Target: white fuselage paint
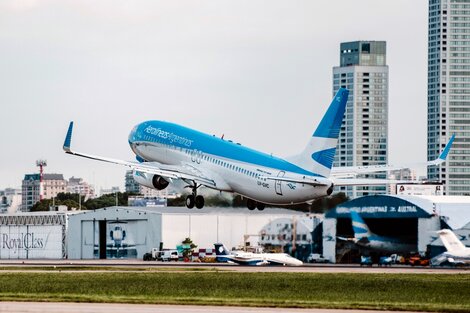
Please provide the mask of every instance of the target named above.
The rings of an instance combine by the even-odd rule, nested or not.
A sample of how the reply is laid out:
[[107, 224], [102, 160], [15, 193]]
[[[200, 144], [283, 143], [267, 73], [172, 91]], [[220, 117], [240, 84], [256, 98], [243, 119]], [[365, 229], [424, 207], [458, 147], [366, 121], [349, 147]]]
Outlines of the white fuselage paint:
[[135, 154], [150, 162], [158, 162], [163, 164], [183, 166], [187, 164], [191, 165], [202, 173], [210, 173], [212, 178], [216, 173], [214, 189], [223, 191], [236, 193], [251, 199], [268, 204], [292, 204], [301, 203], [322, 197], [327, 195], [327, 191], [331, 183], [328, 179], [322, 178], [317, 178], [323, 182], [328, 183], [328, 186], [313, 186], [305, 184], [295, 183], [289, 183], [262, 178], [262, 176], [275, 176], [282, 175], [301, 178], [306, 176], [295, 173], [282, 171], [275, 169], [225, 158], [215, 155], [207, 154], [203, 151], [198, 151], [190, 149], [153, 142], [142, 141], [131, 143], [131, 147]]

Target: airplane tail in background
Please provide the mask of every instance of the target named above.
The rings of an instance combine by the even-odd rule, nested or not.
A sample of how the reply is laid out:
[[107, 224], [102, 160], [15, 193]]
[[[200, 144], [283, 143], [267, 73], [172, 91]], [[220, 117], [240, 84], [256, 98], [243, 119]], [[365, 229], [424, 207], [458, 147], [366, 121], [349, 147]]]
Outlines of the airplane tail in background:
[[372, 234], [369, 229], [367, 225], [363, 219], [357, 212], [353, 211], [351, 211], [352, 229], [353, 227], [354, 234], [354, 238], [358, 240], [362, 240], [367, 238], [371, 236]]
[[230, 254], [226, 247], [222, 244], [220, 243], [216, 243], [214, 244], [215, 248], [216, 256], [225, 256]]
[[465, 246], [450, 229], [444, 229], [439, 231], [438, 232], [439, 236], [447, 250], [449, 252], [453, 253], [466, 250]]
[[219, 262], [232, 262], [230, 255], [230, 253], [223, 244], [219, 243], [215, 243], [214, 245], [215, 247], [216, 257], [216, 261]]
[[349, 91], [343, 88], [340, 88], [333, 99], [329, 107], [307, 145], [302, 153], [287, 159], [292, 163], [297, 165], [302, 168], [325, 177], [329, 177], [333, 163], [339, 134], [344, 115], [346, 104], [348, 99]]

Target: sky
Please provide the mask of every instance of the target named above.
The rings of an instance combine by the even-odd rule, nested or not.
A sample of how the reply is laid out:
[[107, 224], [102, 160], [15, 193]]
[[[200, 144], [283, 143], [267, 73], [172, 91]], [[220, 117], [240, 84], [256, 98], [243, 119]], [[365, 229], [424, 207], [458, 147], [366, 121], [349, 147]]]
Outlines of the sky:
[[389, 164], [426, 162], [427, 70], [427, 0], [339, 0], [317, 1], [276, 0], [144, 1], [1, 0], [0, 5], [0, 188], [20, 187], [24, 174], [37, 172], [36, 159], [47, 159], [46, 173], [63, 173], [65, 177], [82, 177], [98, 189], [124, 185], [125, 168], [67, 155], [61, 150], [69, 122], [75, 121], [72, 149], [79, 151], [126, 160], [135, 160], [127, 142], [127, 136], [134, 125], [146, 120], [166, 120], [239, 142], [246, 146], [282, 157], [296, 154], [302, 150], [332, 99], [332, 68], [339, 65], [339, 46], [341, 42], [361, 40], [385, 40], [387, 44], [387, 63], [389, 67]]

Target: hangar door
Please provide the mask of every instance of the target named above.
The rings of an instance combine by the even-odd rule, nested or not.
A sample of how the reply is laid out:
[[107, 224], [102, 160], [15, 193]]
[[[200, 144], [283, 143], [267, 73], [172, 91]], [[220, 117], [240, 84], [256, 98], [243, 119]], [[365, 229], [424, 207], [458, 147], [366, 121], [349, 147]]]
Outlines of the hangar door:
[[82, 221], [81, 259], [98, 259], [121, 258], [137, 258], [139, 250], [146, 250], [146, 240], [147, 220], [100, 220], [98, 221]]

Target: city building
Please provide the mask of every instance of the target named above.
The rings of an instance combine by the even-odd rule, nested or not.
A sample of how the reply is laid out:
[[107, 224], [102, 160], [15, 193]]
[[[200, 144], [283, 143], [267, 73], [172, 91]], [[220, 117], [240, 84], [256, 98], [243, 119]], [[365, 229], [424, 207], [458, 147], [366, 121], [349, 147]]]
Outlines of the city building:
[[67, 193], [72, 193], [79, 194], [84, 197], [83, 201], [85, 201], [91, 198], [95, 198], [95, 192], [94, 187], [86, 182], [81, 178], [79, 178], [71, 177], [68, 182], [67, 189]]
[[64, 179], [62, 174], [43, 174], [43, 179], [42, 188], [40, 185], [40, 174], [26, 174], [22, 183], [22, 200], [21, 211], [29, 211], [36, 203], [40, 201], [41, 197], [44, 199], [50, 199], [57, 196], [58, 193], [65, 193], [67, 189], [67, 181]]
[[3, 190], [0, 190], [0, 213], [6, 213], [4, 212], [12, 213], [16, 212], [21, 206], [21, 202], [22, 194], [21, 189], [7, 188]]
[[125, 192], [130, 193], [140, 194], [140, 189], [141, 185], [136, 182], [133, 176], [133, 171], [131, 170], [127, 171], [126, 170], [125, 179]]
[[114, 186], [110, 188], [100, 188], [100, 196], [107, 194], [115, 194], [121, 192], [120, 187], [116, 186]]
[[437, 167], [428, 167], [428, 179], [443, 182], [444, 194], [451, 195], [470, 195], [470, 34], [470, 0], [429, 0], [428, 41], [428, 116], [427, 130], [428, 132], [427, 153], [428, 160], [435, 159], [453, 134], [457, 134], [448, 158], [448, 161]]
[[[340, 48], [340, 66], [333, 67], [333, 95], [342, 87], [350, 90], [345, 114], [339, 137], [334, 163], [336, 167], [386, 164], [388, 159], [388, 67], [386, 63], [386, 41], [356, 41], [341, 43]], [[387, 193], [387, 185], [378, 186], [354, 186], [342, 187], [335, 189], [346, 193], [348, 197], [353, 198], [365, 195], [382, 194]], [[387, 174], [368, 174], [362, 177], [385, 179]]]

